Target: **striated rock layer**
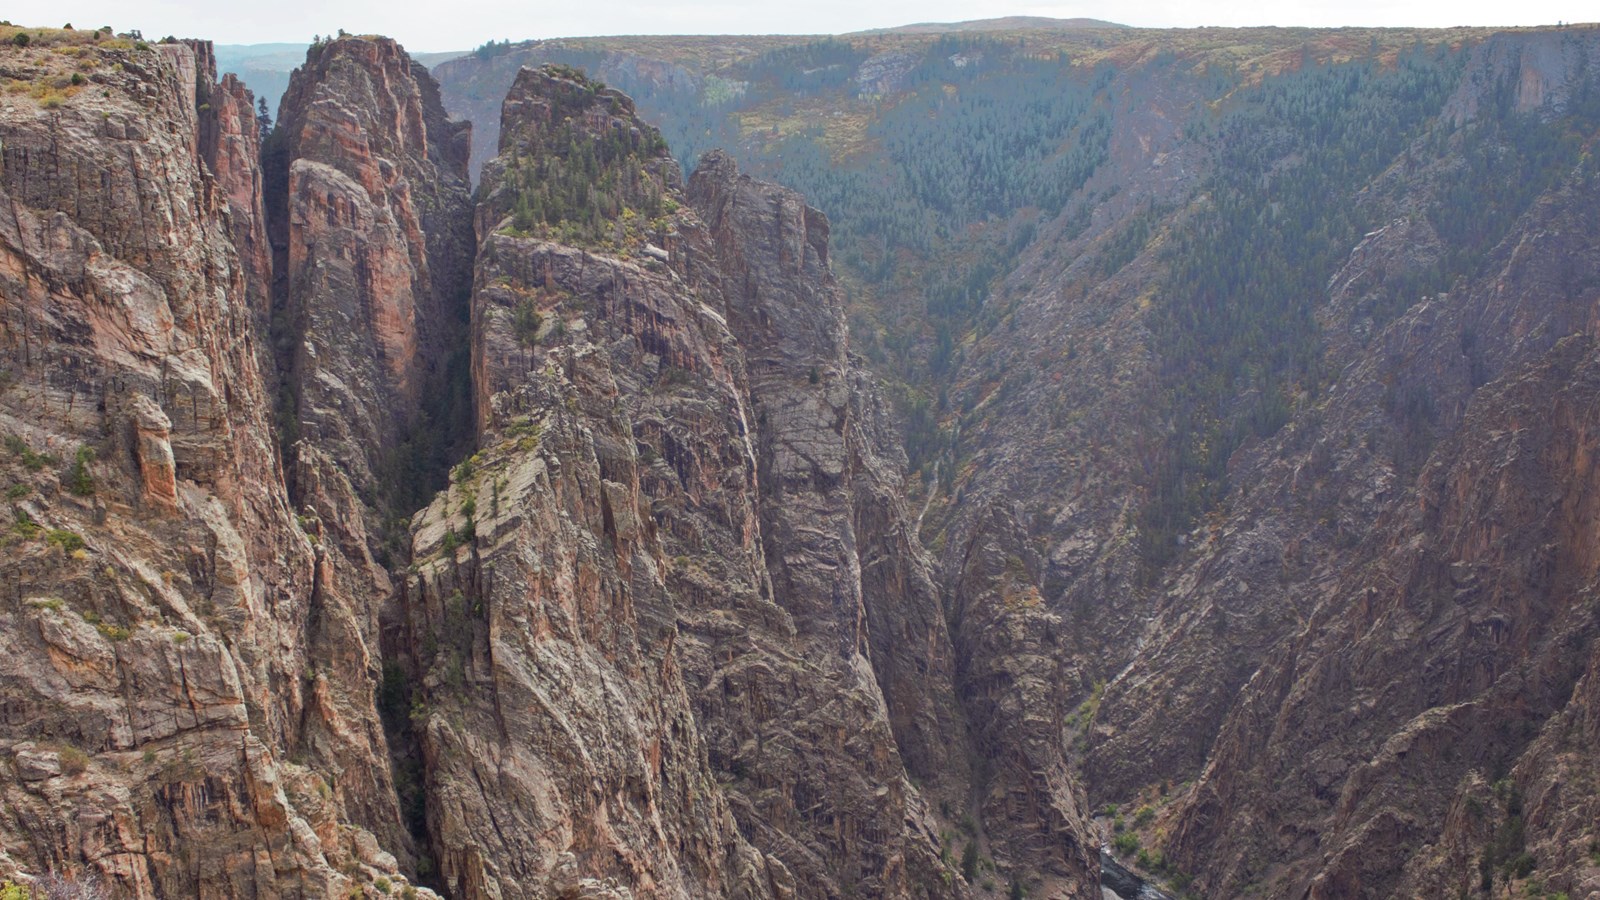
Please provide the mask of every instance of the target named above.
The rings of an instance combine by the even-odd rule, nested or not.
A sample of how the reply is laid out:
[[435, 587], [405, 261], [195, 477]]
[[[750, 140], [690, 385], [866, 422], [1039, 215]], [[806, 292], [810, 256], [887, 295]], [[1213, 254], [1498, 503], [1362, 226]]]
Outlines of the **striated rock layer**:
[[[926, 558], [913, 532], [899, 488], [899, 466], [885, 457], [899, 445], [884, 442], [876, 389], [849, 359], [841, 299], [828, 269], [828, 221], [793, 192], [741, 176], [730, 158], [713, 152], [700, 161], [688, 194], [711, 232], [729, 327], [744, 350], [754, 425], [758, 508], [773, 599], [786, 615], [783, 631], [770, 637], [768, 674], [745, 666], [743, 691], [762, 698], [762, 709], [721, 703], [713, 715], [741, 741], [721, 758], [749, 773], [757, 788], [792, 783], [792, 799], [733, 787], [753, 807], [773, 846], [806, 845], [806, 856], [784, 856], [810, 882], [841, 890], [853, 884], [890, 896], [956, 890], [935, 880], [937, 843], [927, 802], [965, 797], [969, 782], [965, 728], [954, 699], [950, 643]], [[798, 815], [810, 824], [801, 830], [788, 825]], [[784, 656], [805, 661], [800, 667], [779, 662]]]
[[[972, 785], [965, 719], [955, 697], [954, 651], [898, 477], [904, 462], [875, 384], [850, 358], [840, 295], [828, 268], [827, 221], [792, 192], [743, 178], [727, 157], [709, 157], [688, 189], [656, 132], [636, 119], [630, 100], [567, 71], [524, 72], [505, 104], [502, 147], [475, 211], [466, 201], [465, 128], [446, 121], [431, 80], [390, 40], [343, 37], [310, 49], [263, 154], [246, 90], [231, 78], [216, 83], [207, 45], [106, 43], [87, 49], [101, 93], [4, 109], [6, 391], [3, 396], [12, 514], [3, 748], [11, 773], [0, 831], [6, 872], [98, 875], [130, 895], [317, 896], [405, 885], [403, 872], [460, 896], [806, 897], [966, 895], [933, 808], [963, 807]], [[396, 520], [424, 503], [451, 458], [476, 445], [396, 543]], [[1088, 885], [1092, 863], [1070, 857], [1070, 875]]]
[[262, 191], [252, 97], [232, 78], [217, 82], [206, 43], [151, 46], [71, 31], [42, 34], [30, 48], [7, 49], [7, 75], [69, 85], [55, 68], [74, 58], [81, 81], [53, 97], [10, 92], [0, 109], [0, 335], [5, 371], [0, 397], [9, 511], [0, 620], [7, 650], [0, 666], [0, 844], [7, 869], [97, 879], [120, 896], [324, 896], [405, 883], [376, 837], [394, 833], [399, 820], [372, 705], [370, 648], [347, 623], [370, 599], [343, 593], [292, 509], [277, 456], [269, 357], [254, 305], [268, 295]]
[[[688, 191], [655, 131], [636, 120], [629, 99], [564, 70], [522, 71], [504, 106], [501, 155], [486, 167], [477, 219], [480, 242], [472, 308], [472, 367], [480, 451], [453, 472], [451, 488], [413, 520], [413, 571], [405, 586], [415, 722], [426, 754], [429, 830], [446, 884], [462, 896], [546, 896], [588, 891], [643, 896], [961, 896], [967, 888], [941, 853], [928, 799], [966, 793], [965, 728], [954, 700], [949, 645], [925, 560], [898, 495], [898, 469], [871, 383], [850, 363], [839, 297], [827, 269], [827, 221], [793, 193], [741, 177], [726, 157], [707, 158]], [[581, 208], [567, 202], [572, 172], [599, 186]]]
[[291, 460], [290, 485], [339, 530], [341, 550], [353, 559], [363, 559], [380, 541], [361, 532], [359, 522], [386, 527], [384, 515], [408, 514], [425, 494], [428, 468], [449, 452], [449, 435], [465, 412], [447, 408], [451, 359], [464, 336], [473, 247], [466, 161], [471, 124], [447, 121], [431, 76], [389, 39], [343, 37], [311, 47], [305, 65], [295, 71], [266, 154], [273, 250], [277, 255], [273, 331], [284, 382], [281, 402]]
[[[4, 50], [0, 124], [0, 422], [8, 512], [0, 579], [0, 876], [94, 878], [126, 896], [377, 896], [425, 883], [458, 898], [879, 897], [1096, 896], [1099, 840], [1141, 869], [1203, 896], [1387, 897], [1600, 892], [1595, 741], [1600, 738], [1600, 349], [1599, 31], [1515, 33], [1398, 51], [1340, 34], [1303, 44], [1271, 72], [1199, 71], [1160, 52], [1103, 67], [1107, 155], [1055, 221], [1039, 219], [953, 359], [945, 449], [912, 512], [893, 412], [851, 350], [824, 217], [794, 192], [743, 176], [730, 154], [707, 154], [689, 184], [628, 98], [563, 67], [521, 71], [503, 106], [499, 150], [469, 201], [465, 126], [447, 121], [431, 78], [390, 40], [348, 36], [313, 46], [263, 149], [245, 87], [215, 74], [209, 47], [60, 31]], [[1251, 216], [1304, 244], [1220, 242]], [[1190, 346], [1197, 333], [1239, 355], [1221, 368]], [[1464, 196], [1488, 198], [1463, 224]]]
[[[350, 666], [346, 681], [361, 684], [364, 729], [383, 735], [372, 700], [382, 676], [379, 657], [403, 654], [405, 647], [384, 646], [383, 629], [396, 588], [390, 570], [406, 561], [405, 520], [438, 487], [450, 455], [458, 453], [472, 411], [465, 386], [464, 344], [472, 253], [472, 211], [465, 170], [470, 124], [447, 121], [432, 77], [389, 38], [346, 36], [310, 47], [305, 65], [294, 72], [264, 156], [275, 267], [271, 326], [280, 380], [278, 402], [290, 495], [319, 538], [318, 551], [342, 593], [359, 599], [358, 605], [335, 619], [366, 651], [360, 658], [331, 657], [331, 664]], [[374, 740], [378, 761], [394, 756], [400, 783], [394, 784], [387, 765], [375, 765], [365, 776], [391, 803], [381, 836], [409, 864], [414, 840], [424, 832], [417, 757], [403, 706], [396, 706], [393, 665], [384, 696], [392, 754]], [[425, 849], [417, 871], [432, 871]]]

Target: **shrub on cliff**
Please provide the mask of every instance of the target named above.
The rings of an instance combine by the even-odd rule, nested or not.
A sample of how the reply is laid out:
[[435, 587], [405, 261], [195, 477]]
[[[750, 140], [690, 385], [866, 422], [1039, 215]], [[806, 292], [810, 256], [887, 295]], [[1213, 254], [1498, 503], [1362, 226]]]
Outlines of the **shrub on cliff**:
[[95, 484], [92, 474], [89, 470], [89, 464], [94, 458], [94, 452], [92, 448], [85, 446], [79, 448], [68, 476], [68, 487], [71, 493], [77, 496], [85, 497], [93, 495], [95, 491]]

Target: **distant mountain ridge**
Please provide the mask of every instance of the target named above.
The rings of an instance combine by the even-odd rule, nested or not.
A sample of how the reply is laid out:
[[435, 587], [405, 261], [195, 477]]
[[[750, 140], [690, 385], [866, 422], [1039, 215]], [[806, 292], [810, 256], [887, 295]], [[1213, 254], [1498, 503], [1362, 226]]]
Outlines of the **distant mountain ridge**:
[[1026, 30], [1070, 30], [1111, 28], [1118, 29], [1131, 27], [1119, 23], [1085, 17], [1059, 18], [1036, 16], [1008, 16], [1002, 17], [951, 22], [927, 22], [877, 29], [869, 29], [851, 34], [931, 34], [984, 32]]
[[[258, 44], [215, 44], [215, 55], [219, 72], [237, 74], [258, 98], [265, 97], [273, 114], [277, 115], [277, 106], [288, 86], [289, 74], [304, 63], [309, 43], [271, 42]], [[970, 33], [1033, 30], [1054, 31], [1128, 28], [1116, 23], [1088, 18], [1061, 19], [1035, 16], [1012, 16], [947, 23], [918, 23], [852, 33], [860, 35]], [[470, 55], [473, 50], [410, 53], [411, 58], [431, 68], [450, 60]], [[779, 40], [800, 41], [817, 39], [825, 35], [786, 36]], [[710, 38], [735, 39], [742, 36], [706, 36]], [[589, 40], [584, 37], [564, 40]]]

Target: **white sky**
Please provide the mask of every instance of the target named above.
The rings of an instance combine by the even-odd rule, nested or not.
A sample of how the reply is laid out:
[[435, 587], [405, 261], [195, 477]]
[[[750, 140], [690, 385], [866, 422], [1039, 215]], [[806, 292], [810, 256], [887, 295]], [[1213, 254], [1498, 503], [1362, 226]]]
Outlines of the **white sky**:
[[467, 49], [489, 40], [616, 34], [837, 33], [929, 21], [953, 21], [1009, 15], [1086, 16], [1146, 27], [1185, 27], [1205, 25], [1416, 26], [1549, 24], [1600, 19], [1595, 0], [1417, 0], [1301, 0], [1279, 4], [1247, 0], [1081, 0], [1067, 3], [1030, 0], [790, 0], [780, 3], [725, 0], [389, 0], [271, 0], [267, 2], [195, 0], [5, 0], [0, 16], [26, 26], [60, 26], [67, 17], [78, 27], [138, 28], [151, 38], [171, 34], [230, 43], [299, 42], [343, 28], [353, 33], [383, 33], [399, 39], [411, 52]]

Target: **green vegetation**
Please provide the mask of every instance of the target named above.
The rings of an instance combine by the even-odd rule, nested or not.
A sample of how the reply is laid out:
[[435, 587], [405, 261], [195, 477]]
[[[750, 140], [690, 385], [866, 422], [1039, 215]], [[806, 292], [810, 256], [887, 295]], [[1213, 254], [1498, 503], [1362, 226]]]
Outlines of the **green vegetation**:
[[1140, 211], [1129, 218], [1118, 233], [1103, 246], [1096, 260], [1096, 271], [1102, 277], [1108, 277], [1117, 273], [1135, 259], [1146, 247], [1155, 233], [1155, 229], [1171, 210], [1159, 204], [1146, 203]]
[[510, 51], [511, 47], [509, 40], [502, 40], [498, 42], [490, 40], [472, 50], [473, 56], [480, 60], [488, 60], [506, 53]]
[[83, 751], [73, 747], [63, 747], [57, 752], [63, 774], [73, 776], [81, 774], [87, 769], [89, 761], [88, 756]]
[[[1600, 122], [1600, 95], [1590, 78], [1581, 78], [1563, 117], [1548, 122], [1514, 110], [1517, 85], [1513, 74], [1491, 87], [1475, 121], [1458, 132], [1437, 115], [1459, 79], [1460, 55], [1419, 47], [1402, 55], [1392, 70], [1371, 61], [1315, 67], [1269, 80], [1244, 95], [1213, 127], [1195, 132], [1218, 149], [1218, 169], [1203, 189], [1213, 202], [1175, 231], [1167, 257], [1171, 274], [1150, 322], [1171, 392], [1165, 407], [1173, 438], [1150, 452], [1151, 496], [1137, 517], [1143, 557], [1153, 570], [1177, 553], [1177, 539], [1225, 494], [1227, 459], [1248, 437], [1276, 432], [1299, 403], [1314, 402], [1328, 374], [1320, 370], [1320, 330], [1313, 313], [1325, 299], [1327, 281], [1363, 233], [1379, 225], [1373, 205], [1360, 202], [1356, 192], [1397, 159], [1415, 167], [1418, 155], [1459, 157], [1465, 164], [1445, 170], [1428, 217], [1446, 246], [1442, 260], [1429, 269], [1390, 279], [1366, 313], [1381, 327], [1423, 296], [1472, 273], [1532, 201], [1578, 161], [1584, 136]], [[1386, 397], [1386, 406], [1409, 428], [1408, 446], [1425, 454], [1433, 412], [1431, 397], [1414, 392]], [[1487, 376], [1475, 361], [1472, 375], [1479, 383]]]
[[[740, 159], [752, 171], [798, 189], [833, 221], [835, 251], [851, 271], [881, 285], [898, 273], [897, 254], [910, 251], [932, 268], [917, 275], [916, 289], [929, 291], [928, 306], [946, 318], [965, 319], [982, 299], [988, 285], [1020, 247], [982, 247], [973, 261], [966, 252], [944, 259], [949, 241], [972, 242], [966, 227], [1029, 206], [1055, 214], [1105, 158], [1111, 119], [1100, 97], [1111, 71], [1076, 65], [1062, 52], [1041, 52], [1020, 39], [951, 34], [920, 45], [915, 66], [904, 77], [905, 95], [888, 105], [853, 81], [858, 67], [874, 50], [858, 41], [834, 38], [770, 49], [727, 67], [693, 91], [621, 68], [612, 74], [650, 120], [659, 123], [675, 154], [690, 168], [711, 147], [755, 146]], [[595, 72], [607, 65], [606, 53], [595, 48], [549, 47], [541, 55], [553, 61]], [[842, 116], [820, 115], [823, 110], [841, 110]]]
[[26, 65], [12, 67], [9, 71], [0, 75], [0, 86], [8, 94], [29, 96], [44, 109], [57, 109], [91, 85], [94, 73], [105, 68], [121, 66], [122, 58], [114, 52], [135, 49], [132, 40], [111, 37], [110, 30], [77, 31], [69, 27], [59, 29], [43, 28], [21, 29], [8, 23], [0, 23], [0, 43], [13, 48], [13, 52]]
[[54, 456], [34, 452], [21, 437], [14, 435], [8, 435], [5, 439], [5, 447], [27, 470], [37, 472], [47, 467], [55, 465], [57, 461]]
[[1166, 879], [1169, 887], [1180, 897], [1189, 897], [1188, 889], [1193, 881], [1193, 876], [1183, 871], [1173, 864], [1159, 851], [1152, 852], [1146, 849], [1138, 849], [1135, 858], [1137, 866], [1145, 872]]
[[[563, 67], [548, 66], [546, 72], [578, 83], [580, 96], [560, 99], [552, 116], [557, 119], [549, 128], [528, 128], [513, 146], [501, 180], [510, 194], [511, 231], [517, 234], [547, 233], [565, 242], [623, 244], [624, 218], [654, 220], [663, 215], [664, 178], [649, 161], [666, 156], [666, 145], [659, 132], [651, 128], [606, 128], [596, 133], [576, 122], [591, 105], [601, 103], [603, 86]], [[620, 101], [611, 98], [613, 115], [621, 113]]]
[[93, 449], [87, 446], [81, 446], [76, 453], [74, 461], [66, 480], [67, 487], [72, 494], [82, 497], [92, 496], [95, 491], [95, 482], [89, 469], [89, 465], [95, 457]]
[[449, 688], [462, 691], [466, 685], [465, 667], [478, 637], [480, 623], [485, 611], [482, 601], [456, 589], [442, 604], [443, 619], [437, 638], [431, 642], [432, 646], [424, 648], [430, 670]]
[[[382, 487], [378, 505], [386, 517], [380, 561], [387, 565], [409, 555], [411, 514], [429, 503], [435, 494], [449, 484], [452, 461], [461, 459], [471, 448], [473, 438], [469, 348], [464, 342], [446, 357], [443, 375], [434, 382], [433, 389], [424, 394], [421, 416], [400, 445], [380, 461], [378, 482]], [[458, 308], [464, 312], [469, 307], [463, 302]]]
[[60, 529], [50, 529], [44, 534], [47, 544], [58, 547], [69, 553], [84, 549], [86, 545], [82, 537], [74, 532]]
[[1485, 891], [1492, 890], [1496, 875], [1504, 883], [1528, 877], [1536, 867], [1536, 860], [1526, 849], [1525, 823], [1523, 817], [1522, 797], [1516, 785], [1507, 778], [1494, 785], [1495, 798], [1503, 804], [1504, 815], [1488, 844], [1484, 848], [1479, 860], [1480, 887]]
[[1137, 518], [1142, 556], [1153, 571], [1177, 553], [1177, 538], [1225, 494], [1227, 459], [1248, 436], [1271, 434], [1286, 421], [1297, 398], [1319, 390], [1320, 342], [1314, 312], [1325, 295], [1326, 280], [1371, 222], [1372, 213], [1354, 201], [1354, 192], [1395, 159], [1434, 119], [1453, 85], [1460, 60], [1444, 52], [1417, 50], [1403, 55], [1391, 71], [1373, 61], [1314, 67], [1269, 80], [1241, 94], [1230, 111], [1208, 129], [1196, 128], [1193, 135], [1217, 148], [1217, 170], [1202, 188], [1211, 201], [1172, 235], [1166, 258], [1170, 274], [1150, 322], [1169, 392], [1164, 405], [1172, 437], [1149, 451], [1150, 495]]
[[[720, 66], [695, 89], [678, 80], [659, 80], [611, 63], [600, 46], [541, 46], [537, 58], [594, 71], [604, 69], [662, 131], [687, 167], [712, 147], [735, 148], [746, 171], [796, 188], [831, 219], [833, 255], [840, 272], [860, 289], [851, 306], [892, 310], [893, 326], [881, 331], [870, 322], [858, 323], [858, 348], [898, 379], [897, 411], [909, 423], [906, 446], [913, 470], [929, 475], [935, 461], [953, 452], [947, 395], [934, 386], [960, 363], [964, 338], [977, 327], [991, 328], [997, 319], [981, 319], [981, 308], [993, 285], [1035, 237], [1035, 219], [1056, 214], [1107, 157], [1110, 128], [1109, 68], [1075, 64], [1067, 54], [1011, 37], [959, 34], [915, 42], [911, 70], [902, 74], [892, 100], [855, 81], [856, 69], [877, 50], [863, 40], [834, 38], [775, 47]], [[633, 208], [640, 223], [653, 218], [654, 191], [614, 158], [633, 152], [629, 147], [603, 147], [590, 156], [566, 149], [570, 134], [558, 125], [538, 139], [557, 158], [531, 163], [520, 150], [506, 175], [513, 188], [510, 229], [515, 235], [542, 233], [575, 242], [629, 243], [609, 217]], [[507, 52], [496, 45], [479, 49], [484, 56]], [[946, 464], [940, 472], [949, 482], [956, 468]]]
[[532, 347], [537, 341], [538, 333], [543, 323], [543, 317], [538, 311], [536, 302], [531, 296], [520, 301], [513, 311], [513, 332], [520, 343]]
[[[382, 664], [382, 677], [377, 694], [377, 707], [394, 753], [394, 769], [395, 788], [407, 829], [415, 837], [421, 838], [427, 835], [425, 769], [416, 732], [416, 723], [425, 719], [425, 710], [419, 693], [414, 692], [411, 674], [404, 665], [392, 658], [385, 658]], [[425, 856], [418, 869], [424, 864], [431, 865]]]
[[38, 534], [41, 528], [24, 509], [16, 508], [14, 512], [14, 521], [12, 529], [13, 533], [25, 540], [31, 539]]
[[[1600, 123], [1600, 93], [1594, 77], [1575, 76], [1574, 88], [1560, 117], [1547, 119], [1535, 112], [1515, 111], [1519, 83], [1512, 72], [1493, 86], [1476, 119], [1454, 137], [1436, 133], [1432, 149], [1462, 162], [1446, 172], [1435, 202], [1427, 211], [1429, 221], [1446, 245], [1445, 258], [1432, 268], [1385, 287], [1384, 296], [1371, 314], [1381, 323], [1396, 317], [1419, 296], [1447, 289], [1461, 276], [1475, 274], [1487, 255], [1535, 200], [1575, 167], [1582, 155], [1585, 140]], [[1600, 61], [1586, 61], [1584, 65], [1600, 65]]]
[[[1106, 158], [1111, 121], [1102, 96], [1111, 71], [1074, 67], [1066, 54], [1036, 55], [1018, 41], [979, 36], [947, 36], [931, 43], [907, 78], [907, 97], [867, 118], [859, 138], [841, 159], [838, 136], [817, 124], [771, 139], [748, 167], [804, 192], [808, 201], [830, 215], [837, 258], [872, 291], [919, 297], [922, 315], [902, 322], [905, 332], [886, 336], [880, 348], [874, 334], [862, 342], [866, 352], [894, 365], [913, 384], [946, 375], [958, 360], [956, 346], [973, 325], [995, 279], [1008, 270], [1036, 233], [1030, 221], [1013, 228], [993, 226], [1022, 209], [1036, 209], [1041, 216], [1054, 216]], [[941, 434], [914, 430], [907, 446], [917, 468], [939, 454]], [[751, 64], [748, 105], [775, 88], [758, 80], [766, 65], [761, 57]]]
[[963, 852], [960, 865], [963, 878], [970, 884], [975, 882], [978, 872], [979, 854], [976, 840], [969, 840]]

